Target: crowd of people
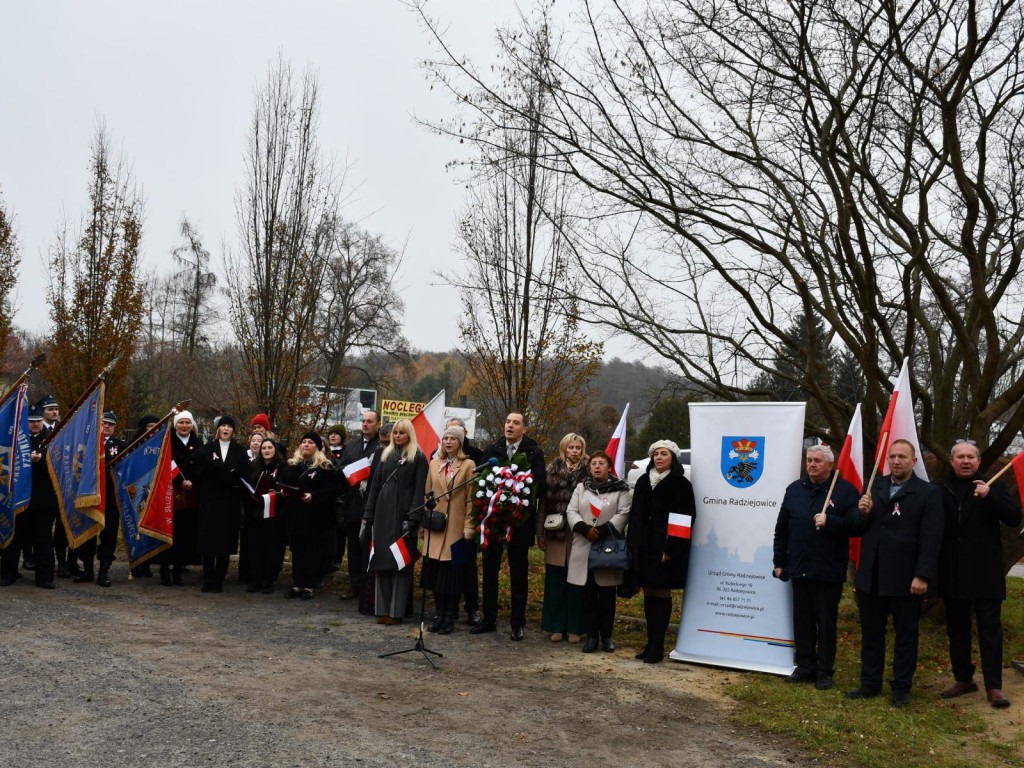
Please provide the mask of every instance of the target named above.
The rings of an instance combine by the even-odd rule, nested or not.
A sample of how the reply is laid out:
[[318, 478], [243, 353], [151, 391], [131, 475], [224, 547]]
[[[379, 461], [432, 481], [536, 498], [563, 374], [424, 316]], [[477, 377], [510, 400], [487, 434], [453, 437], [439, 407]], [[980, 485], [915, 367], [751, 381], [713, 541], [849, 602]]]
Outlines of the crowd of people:
[[[424, 455], [410, 420], [382, 424], [377, 411], [364, 412], [359, 433], [348, 440], [343, 426], [304, 433], [289, 456], [264, 413], [252, 418], [246, 448], [237, 438], [238, 423], [229, 415], [218, 417], [214, 436], [204, 444], [188, 411], [173, 416], [171, 444], [174, 464], [173, 545], [153, 558], [163, 586], [183, 586], [190, 567], [201, 565], [202, 592], [222, 592], [232, 556], [238, 554], [238, 578], [248, 592], [274, 594], [289, 549], [292, 579], [283, 596], [307, 600], [348, 557], [348, 587], [341, 599], [358, 601], [358, 611], [390, 626], [412, 616], [415, 561], [421, 553], [420, 586], [434, 600], [429, 632], [451, 634], [463, 609], [472, 635], [498, 631], [500, 565], [507, 554], [510, 580], [510, 638], [517, 642], [525, 636], [530, 548], [536, 543], [545, 555], [542, 629], [553, 642], [581, 643], [584, 653], [614, 652], [613, 630], [617, 598], [642, 592], [648, 643], [635, 657], [650, 664], [662, 661], [674, 590], [685, 589], [696, 500], [673, 441], [659, 440], [649, 447], [650, 464], [632, 489], [613, 472], [614, 459], [602, 450], [588, 452], [585, 438], [572, 432], [560, 439], [557, 456], [548, 464], [522, 413], [508, 413], [501, 438], [483, 450], [472, 444], [460, 419], [449, 419], [434, 455]], [[953, 684], [940, 695], [950, 699], [978, 691], [972, 657], [972, 613], [977, 630], [984, 687], [993, 707], [1010, 706], [1002, 690], [1001, 603], [1007, 597], [1000, 526], [1020, 527], [1023, 515], [1004, 487], [980, 474], [980, 450], [972, 440], [957, 441], [946, 476], [933, 485], [913, 473], [918, 459], [912, 443], [895, 439], [888, 447], [889, 472], [863, 494], [837, 474], [832, 450], [819, 444], [806, 449], [805, 475], [787, 487], [774, 532], [774, 576], [792, 584], [795, 669], [785, 681], [832, 689], [836, 655], [838, 608], [849, 565], [851, 536], [862, 541], [854, 582], [862, 632], [860, 686], [845, 695], [851, 699], [871, 699], [882, 692], [887, 624], [892, 617], [894, 644], [891, 690], [893, 706], [908, 705], [917, 660], [919, 619], [926, 595], [944, 597]], [[11, 586], [33, 569], [36, 586], [53, 589], [56, 577], [108, 587], [120, 524], [111, 477], [107, 481], [105, 525], [93, 539], [69, 548], [41, 443], [60, 416], [57, 401], [47, 397], [30, 410], [29, 427], [33, 464], [31, 505], [17, 517], [13, 539], [0, 555], [0, 586]], [[474, 509], [482, 469], [524, 463], [534, 500], [520, 524], [484, 542]], [[117, 416], [103, 413], [105, 452], [112, 459], [127, 446], [115, 436]], [[159, 420], [147, 415], [138, 423], [140, 434]], [[138, 577], [152, 575], [148, 564], [132, 571]]]
[[[508, 413], [502, 438], [483, 450], [472, 444], [460, 419], [449, 420], [433, 456], [424, 455], [410, 420], [382, 424], [378, 412], [367, 409], [362, 417], [360, 434], [348, 439], [343, 425], [303, 434], [290, 456], [265, 414], [256, 414], [243, 444], [236, 419], [226, 413], [216, 420], [212, 439], [201, 441], [191, 412], [177, 411], [171, 423], [171, 456], [175, 465], [172, 545], [131, 571], [135, 577], [152, 577], [155, 564], [162, 586], [187, 585], [190, 568], [201, 566], [201, 592], [222, 593], [232, 556], [238, 555], [238, 580], [251, 593], [275, 594], [289, 550], [291, 583], [282, 587], [284, 597], [305, 600], [348, 560], [348, 587], [341, 599], [358, 601], [358, 610], [385, 625], [399, 624], [413, 614], [415, 560], [421, 555], [420, 586], [433, 600], [429, 632], [451, 634], [463, 608], [471, 635], [498, 631], [499, 575], [506, 554], [510, 577], [510, 639], [518, 641], [525, 637], [530, 549], [536, 541], [545, 552], [546, 570], [542, 628], [555, 641], [583, 642], [582, 652], [615, 651], [612, 635], [617, 596], [643, 590], [649, 630], [648, 645], [636, 658], [655, 663], [662, 660], [672, 604], [671, 590], [684, 587], [690, 539], [671, 532], [670, 514], [694, 515], [694, 498], [672, 442], [661, 441], [651, 446], [652, 466], [635, 491], [613, 473], [613, 459], [601, 450], [588, 455], [584, 438], [572, 433], [561, 439], [558, 457], [548, 465], [541, 447], [528, 436], [527, 417], [521, 413]], [[55, 577], [109, 588], [120, 522], [112, 479], [108, 472], [104, 526], [95, 537], [69, 548], [42, 443], [60, 416], [54, 400], [48, 425], [41, 401], [29, 416], [34, 490], [29, 508], [17, 517], [13, 540], [0, 554], [0, 586], [10, 586], [23, 577], [21, 568], [34, 571], [36, 586], [54, 589]], [[480, 470], [510, 463], [513, 458], [526, 463], [534, 500], [515, 528], [482, 544], [473, 510]], [[609, 540], [631, 555], [633, 569], [592, 563], [591, 552]], [[106, 456], [110, 460], [128, 446], [114, 435], [118, 418], [110, 410], [102, 415]], [[139, 435], [160, 420], [146, 415], [138, 424]]]

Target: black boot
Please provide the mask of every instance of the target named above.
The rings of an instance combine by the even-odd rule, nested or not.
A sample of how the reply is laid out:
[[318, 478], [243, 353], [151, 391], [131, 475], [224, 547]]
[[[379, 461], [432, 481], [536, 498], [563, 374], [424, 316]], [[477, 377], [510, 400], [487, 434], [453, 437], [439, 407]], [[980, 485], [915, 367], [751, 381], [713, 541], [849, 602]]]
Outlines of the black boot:
[[99, 569], [96, 582], [101, 587], [111, 587], [111, 582], [108, 575], [109, 569], [112, 563], [112, 560], [107, 558], [101, 558], [99, 562]]
[[[73, 579], [92, 569], [91, 563], [83, 571], [83, 568], [79, 567], [79, 559], [75, 551], [69, 550], [67, 560], [67, 568]], [[82, 557], [83, 565], [88, 562], [88, 558]]]
[[173, 586], [170, 566], [166, 565], [159, 565], [160, 584], [164, 586]]
[[652, 613], [650, 601], [645, 595], [643, 604], [648, 636], [648, 642], [640, 652], [635, 654], [634, 658], [641, 661], [645, 660], [651, 646], [650, 638], [650, 634], [652, 626]]
[[174, 565], [172, 571], [172, 582], [174, 586], [180, 586], [183, 584], [183, 580], [184, 566], [180, 565]]
[[446, 602], [444, 596], [440, 595], [435, 592], [434, 596], [435, 608], [435, 613], [430, 624], [426, 627], [428, 632], [437, 633], [440, 629], [443, 623], [446, 615]]
[[457, 607], [453, 610], [449, 609], [445, 614], [441, 623], [438, 633], [444, 635], [450, 634], [453, 632], [455, 623], [458, 617], [459, 616]]
[[672, 602], [671, 597], [654, 597], [646, 599], [651, 602], [652, 616], [652, 621], [649, 625], [648, 634], [650, 644], [646, 658], [644, 659], [645, 663], [660, 663], [664, 657], [664, 646], [665, 638], [672, 611]]
[[72, 581], [75, 583], [88, 583], [93, 581], [95, 577], [94, 570], [94, 565], [92, 559], [88, 558], [83, 561], [84, 569], [79, 569], [78, 573], [73, 577]]
[[72, 576], [68, 566], [68, 549], [58, 548], [55, 550], [57, 565], [57, 569], [56, 573], [59, 578], [69, 578]]

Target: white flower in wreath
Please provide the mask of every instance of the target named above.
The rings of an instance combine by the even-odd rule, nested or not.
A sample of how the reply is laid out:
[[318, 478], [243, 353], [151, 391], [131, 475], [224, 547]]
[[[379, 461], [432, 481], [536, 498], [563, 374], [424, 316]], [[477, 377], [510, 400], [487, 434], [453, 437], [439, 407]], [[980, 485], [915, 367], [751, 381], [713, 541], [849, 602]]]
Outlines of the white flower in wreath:
[[507, 495], [503, 493], [499, 498], [500, 503], [501, 502], [506, 502], [508, 499]]
[[529, 495], [530, 493], [530, 488], [526, 487], [522, 490], [522, 493], [525, 495]]
[[480, 480], [479, 482], [479, 486], [481, 487], [485, 487], [486, 483], [486, 481], [484, 480]]
[[533, 483], [533, 479], [532, 476], [528, 476], [526, 479], [526, 483], [531, 484]]
[[519, 465], [513, 464], [509, 466], [510, 470], [514, 472], [518, 470], [518, 466]]
[[484, 492], [482, 491], [478, 491], [476, 495], [476, 498], [480, 498], [484, 497]]
[[488, 490], [486, 493], [487, 498], [489, 498], [493, 497], [494, 493], [494, 491]]

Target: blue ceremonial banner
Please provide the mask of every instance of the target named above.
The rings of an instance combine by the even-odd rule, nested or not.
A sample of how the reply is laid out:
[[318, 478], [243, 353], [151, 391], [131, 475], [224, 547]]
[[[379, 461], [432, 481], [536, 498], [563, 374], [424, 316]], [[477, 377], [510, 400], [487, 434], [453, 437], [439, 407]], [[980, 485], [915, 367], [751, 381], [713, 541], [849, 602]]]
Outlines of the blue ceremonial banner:
[[31, 449], [28, 431], [27, 385], [23, 380], [0, 406], [0, 548], [6, 548], [13, 538], [15, 517], [28, 506], [31, 494]]
[[173, 519], [173, 488], [170, 470], [170, 421], [165, 421], [163, 425], [144, 437], [111, 466], [117, 504], [120, 511], [122, 529], [130, 566], [134, 568], [172, 545], [171, 536], [147, 525], [149, 518]]
[[103, 493], [105, 488], [103, 438], [101, 424], [105, 386], [101, 380], [75, 410], [67, 416], [47, 446], [48, 469], [57, 496], [61, 518], [71, 547], [77, 547], [98, 533], [104, 525]]

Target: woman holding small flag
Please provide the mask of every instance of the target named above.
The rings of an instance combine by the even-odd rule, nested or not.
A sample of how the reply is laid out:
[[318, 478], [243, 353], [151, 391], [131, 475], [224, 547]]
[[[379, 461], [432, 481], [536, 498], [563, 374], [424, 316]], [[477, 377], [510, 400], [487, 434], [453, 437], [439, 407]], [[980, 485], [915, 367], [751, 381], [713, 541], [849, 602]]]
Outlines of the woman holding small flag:
[[589, 462], [590, 475], [576, 487], [566, 512], [569, 527], [574, 533], [568, 563], [568, 583], [583, 587], [583, 606], [588, 638], [583, 647], [584, 654], [597, 651], [598, 639], [606, 652], [614, 652], [615, 644], [611, 637], [615, 614], [617, 586], [623, 583], [624, 571], [599, 568], [591, 569], [588, 562], [592, 544], [612, 536], [623, 537], [630, 514], [630, 489], [626, 482], [611, 475], [612, 459], [605, 451], [598, 451], [591, 455]]
[[397, 624], [406, 616], [413, 583], [413, 564], [416, 554], [415, 543], [421, 517], [429, 463], [418, 447], [415, 432], [410, 419], [401, 419], [393, 427], [391, 444], [384, 450], [373, 473], [369, 492], [362, 519], [372, 530], [369, 570], [375, 573], [376, 586], [375, 607], [378, 623], [389, 625]]
[[248, 481], [253, 490], [245, 505], [247, 518], [244, 527], [250, 531], [250, 582], [245, 591], [251, 593], [271, 594], [282, 566], [287, 540], [280, 498], [276, 491], [276, 479], [284, 459], [276, 442], [268, 438], [262, 441], [258, 449], [258, 454], [250, 463]]
[[440, 531], [420, 531], [427, 545], [421, 576], [421, 586], [434, 592], [435, 616], [428, 630], [442, 634], [451, 634], [457, 616], [465, 562], [456, 567], [453, 561], [453, 547], [465, 546], [465, 540], [472, 540], [475, 535], [471, 512], [472, 505], [471, 486], [465, 484], [472, 478], [475, 465], [463, 451], [466, 430], [454, 424], [446, 428], [443, 434], [438, 456], [430, 462], [426, 485], [427, 498], [438, 496], [437, 509], [446, 519], [445, 529]]
[[672, 610], [671, 590], [685, 588], [691, 539], [690, 534], [695, 514], [695, 502], [692, 487], [678, 459], [678, 446], [671, 440], [659, 440], [649, 447], [651, 462], [647, 472], [640, 477], [634, 489], [630, 528], [628, 537], [632, 556], [632, 577], [636, 587], [643, 589], [648, 644], [635, 658], [648, 663], [659, 663], [664, 657], [664, 642]]
[[172, 460], [177, 471], [173, 481], [174, 496], [173, 501], [173, 543], [171, 548], [155, 556], [154, 561], [160, 565], [160, 580], [164, 586], [181, 585], [187, 565], [200, 563], [198, 551], [198, 503], [197, 486], [194, 481], [199, 474], [195, 462], [202, 445], [195, 432], [192, 414], [186, 409], [175, 414], [172, 424], [174, 431], [170, 439]]
[[328, 537], [333, 525], [334, 503], [337, 492], [337, 478], [332, 460], [323, 451], [323, 440], [317, 432], [309, 431], [303, 435], [293, 456], [278, 473], [277, 482], [288, 501], [286, 523], [292, 555], [293, 587], [284, 597], [307, 600], [313, 598], [313, 588], [319, 584], [322, 576], [321, 564]]
[[199, 475], [198, 505], [199, 509], [199, 548], [202, 556], [204, 581], [202, 591], [217, 593], [222, 591], [230, 560], [230, 555], [237, 553], [242, 499], [240, 480], [245, 477], [248, 467], [245, 448], [233, 441], [236, 424], [231, 416], [223, 415], [218, 422], [216, 435], [200, 450], [198, 459]]

